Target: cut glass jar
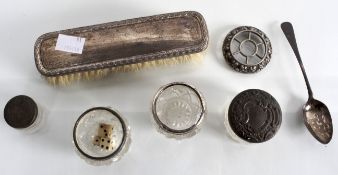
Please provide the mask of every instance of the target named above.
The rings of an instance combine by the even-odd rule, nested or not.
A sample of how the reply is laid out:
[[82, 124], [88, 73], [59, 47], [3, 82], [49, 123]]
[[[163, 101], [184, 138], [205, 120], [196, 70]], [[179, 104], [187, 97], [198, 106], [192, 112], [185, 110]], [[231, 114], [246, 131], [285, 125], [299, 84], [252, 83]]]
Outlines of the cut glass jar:
[[73, 141], [75, 145], [76, 149], [80, 156], [82, 158], [88, 163], [94, 165], [108, 165], [114, 162], [119, 160], [127, 151], [129, 147], [130, 141], [130, 129], [125, 119], [116, 111], [106, 107], [96, 107], [88, 110], [81, 115], [75, 124], [73, 132]]

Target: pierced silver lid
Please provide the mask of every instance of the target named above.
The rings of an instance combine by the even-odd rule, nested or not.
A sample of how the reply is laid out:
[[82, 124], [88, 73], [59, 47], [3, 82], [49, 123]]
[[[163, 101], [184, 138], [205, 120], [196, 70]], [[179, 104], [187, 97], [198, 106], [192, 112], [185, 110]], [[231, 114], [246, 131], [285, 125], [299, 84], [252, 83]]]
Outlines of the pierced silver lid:
[[254, 73], [259, 71], [263, 69], [270, 62], [272, 51], [271, 43], [267, 36], [260, 30], [256, 28], [248, 26], [241, 26], [231, 31], [226, 37], [223, 44], [223, 54], [225, 58], [229, 65], [239, 72], [246, 73]]
[[155, 96], [152, 104], [152, 108], [153, 118], [157, 126], [158, 131], [169, 137], [178, 139], [190, 137], [194, 135], [199, 131], [199, 127], [203, 120], [206, 112], [206, 108], [205, 101], [202, 96], [197, 89], [185, 83], [178, 82], [174, 82], [164, 86], [159, 89]]

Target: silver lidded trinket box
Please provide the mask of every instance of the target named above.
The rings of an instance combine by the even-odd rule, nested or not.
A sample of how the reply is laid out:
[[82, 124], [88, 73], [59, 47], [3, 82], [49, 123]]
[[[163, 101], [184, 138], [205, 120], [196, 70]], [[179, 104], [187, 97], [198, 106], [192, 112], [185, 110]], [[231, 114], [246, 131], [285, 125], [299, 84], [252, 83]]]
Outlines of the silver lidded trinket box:
[[29, 134], [34, 133], [40, 129], [41, 129], [45, 121], [45, 117], [43, 116], [42, 107], [35, 102], [31, 97], [24, 95], [18, 95], [9, 100], [6, 105], [4, 109], [4, 118], [7, 124], [13, 128], [17, 129], [25, 133]]
[[180, 139], [187, 138], [191, 137], [198, 133], [201, 124], [205, 116], [206, 112], [206, 106], [205, 101], [203, 97], [199, 91], [194, 87], [185, 83], [179, 82], [175, 82], [166, 85], [160, 88], [156, 94], [153, 100], [152, 105], [152, 109], [153, 119], [155, 123], [157, 130], [161, 133], [165, 135], [170, 138]]
[[131, 141], [130, 136], [130, 129], [126, 121], [119, 113], [115, 111], [110, 108], [102, 107], [96, 107], [88, 110], [81, 115], [75, 124], [73, 132], [73, 141], [75, 145], [77, 151], [80, 157], [84, 159], [88, 163], [94, 165], [108, 165], [113, 162], [117, 161], [128, 151], [129, 145]]
[[281, 125], [282, 121], [282, 112], [280, 107], [277, 101], [273, 96], [266, 92], [262, 90], [256, 89], [248, 89], [238, 94], [232, 101], [228, 109], [225, 114], [225, 126], [231, 138], [240, 143], [248, 144], [253, 143], [260, 143], [265, 142], [273, 138], [278, 131]]
[[264, 68], [270, 61], [272, 53], [272, 48], [271, 43], [268, 37], [260, 30], [256, 28], [248, 26], [242, 26], [237, 28], [236, 28], [229, 33], [226, 37], [223, 44], [223, 49], [222, 47], [224, 57], [228, 64], [235, 70], [239, 72], [246, 73], [253, 73], [258, 72]]

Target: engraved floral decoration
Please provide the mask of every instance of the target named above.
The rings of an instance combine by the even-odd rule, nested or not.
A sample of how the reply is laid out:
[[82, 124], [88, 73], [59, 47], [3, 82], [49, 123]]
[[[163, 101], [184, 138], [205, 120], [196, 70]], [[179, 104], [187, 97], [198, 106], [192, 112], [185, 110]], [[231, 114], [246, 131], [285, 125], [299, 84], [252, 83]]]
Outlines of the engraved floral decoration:
[[332, 135], [333, 131], [332, 124], [332, 120], [328, 119], [329, 118], [325, 117], [331, 115], [327, 113], [328, 110], [323, 107], [317, 109], [316, 108], [306, 109], [306, 123], [308, 123], [307, 127], [310, 127], [311, 129], [320, 140], [323, 141], [331, 140]]

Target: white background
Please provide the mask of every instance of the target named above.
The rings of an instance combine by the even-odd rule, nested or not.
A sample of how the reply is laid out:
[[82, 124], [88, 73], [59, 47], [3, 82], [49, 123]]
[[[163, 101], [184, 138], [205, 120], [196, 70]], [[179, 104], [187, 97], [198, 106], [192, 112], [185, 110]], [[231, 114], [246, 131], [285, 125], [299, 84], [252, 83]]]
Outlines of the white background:
[[[3, 118], [0, 118], [0, 175], [33, 174], [193, 174], [284, 174], [338, 174], [338, 141], [335, 133], [330, 144], [322, 146], [310, 135], [303, 124], [301, 116], [301, 108], [307, 99], [307, 92], [300, 69], [291, 49], [279, 27], [281, 22], [290, 21], [294, 24], [299, 47], [315, 97], [326, 103], [333, 118], [333, 124], [337, 126], [338, 109], [337, 105], [338, 93], [338, 56], [337, 51], [338, 29], [338, 0], [274, 0], [225, 0], [221, 1], [211, 0], [110, 0], [88, 1], [80, 0], [60, 0], [56, 1], [36, 0], [3, 0], [0, 4], [0, 104], [1, 111], [9, 99], [20, 94], [25, 94], [30, 96], [43, 106], [46, 123], [40, 131], [31, 135], [23, 134], [7, 126]], [[103, 80], [79, 83], [63, 88], [56, 88], [47, 84], [37, 71], [34, 63], [33, 48], [36, 38], [44, 33], [64, 29], [151, 15], [185, 10], [194, 10], [203, 14], [207, 22], [210, 35], [210, 44], [203, 63], [196, 66], [182, 65], [136, 72], [115, 74]], [[72, 142], [72, 128], [79, 115], [87, 109], [95, 106], [111, 106], [118, 110], [128, 119], [132, 129], [132, 143], [129, 151], [122, 160], [109, 166], [95, 167], [87, 164], [76, 155]], [[197, 87], [205, 96], [208, 107], [208, 115], [200, 133], [191, 139], [179, 141], [168, 139], [156, 132], [151, 123], [150, 103], [158, 87], [174, 81], [184, 81]], [[247, 146], [236, 143], [226, 135], [224, 127], [224, 111], [236, 94], [248, 88], [259, 88], [271, 93], [280, 103], [283, 113], [283, 123], [277, 135], [271, 140], [262, 144]], [[247, 75], [235, 72], [225, 63], [221, 51], [221, 45], [226, 34], [232, 29], [241, 25], [252, 25], [262, 30], [271, 38], [273, 49], [273, 58], [265, 69], [259, 73]]]

